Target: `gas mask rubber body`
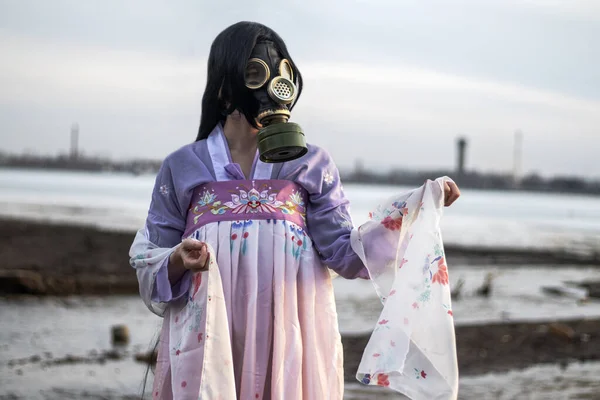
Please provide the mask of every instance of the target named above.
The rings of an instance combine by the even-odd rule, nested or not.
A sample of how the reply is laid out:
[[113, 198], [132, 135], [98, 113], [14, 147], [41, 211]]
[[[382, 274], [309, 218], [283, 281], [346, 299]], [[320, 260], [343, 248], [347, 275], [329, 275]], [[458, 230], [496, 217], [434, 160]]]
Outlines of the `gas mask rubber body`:
[[258, 146], [260, 160], [267, 163], [276, 163], [294, 160], [303, 156], [308, 152], [304, 134], [298, 124], [288, 121], [291, 115], [289, 108], [297, 96], [297, 86], [293, 83], [294, 73], [291, 63], [286, 59], [282, 58], [272, 41], [260, 41], [255, 46], [247, 63], [245, 71], [245, 86], [252, 90], [254, 97], [258, 103], [258, 112], [256, 120], [262, 127], [258, 133]]

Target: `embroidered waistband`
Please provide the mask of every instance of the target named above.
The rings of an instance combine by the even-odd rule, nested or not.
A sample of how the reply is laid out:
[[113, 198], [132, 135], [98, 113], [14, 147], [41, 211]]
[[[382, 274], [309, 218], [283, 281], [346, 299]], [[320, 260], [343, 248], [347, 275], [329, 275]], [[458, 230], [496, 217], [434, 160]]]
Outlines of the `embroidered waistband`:
[[195, 188], [188, 213], [184, 237], [188, 236], [198, 228], [211, 222], [257, 219], [287, 220], [306, 229], [305, 219], [308, 196], [306, 190], [296, 183], [286, 180], [237, 180], [205, 183]]

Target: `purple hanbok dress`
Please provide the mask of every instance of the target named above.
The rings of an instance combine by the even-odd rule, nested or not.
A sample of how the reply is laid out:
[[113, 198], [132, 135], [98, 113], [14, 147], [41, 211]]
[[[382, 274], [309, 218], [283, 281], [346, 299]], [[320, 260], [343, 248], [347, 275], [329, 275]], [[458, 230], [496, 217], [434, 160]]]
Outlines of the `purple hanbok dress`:
[[[395, 280], [396, 268], [388, 268], [409, 245], [400, 243], [406, 232], [401, 229], [402, 207], [397, 207], [358, 229], [353, 227], [337, 168], [326, 151], [310, 144], [307, 156], [281, 164], [264, 164], [256, 157], [250, 177], [245, 178], [238, 164], [232, 162], [222, 127], [218, 124], [207, 139], [186, 145], [166, 158], [157, 177], [145, 228], [138, 232], [131, 249], [131, 264], [137, 271], [142, 298], [151, 311], [164, 318], [153, 387], [153, 399], [342, 399], [344, 386], [342, 349], [332, 282], [334, 274], [349, 279], [372, 279], [377, 291]], [[167, 274], [169, 255], [184, 238], [193, 238], [208, 243], [211, 263], [207, 271], [184, 274], [180, 281], [171, 286]], [[376, 359], [363, 360], [357, 377], [362, 383], [393, 387], [394, 372]], [[417, 357], [429, 359], [420, 348], [415, 349], [405, 324], [396, 328], [404, 331], [391, 350], [401, 352], [402, 361]], [[431, 385], [444, 388], [447, 399], [456, 391], [447, 373], [431, 371]], [[446, 272], [443, 291], [445, 316], [450, 303]], [[444, 265], [436, 270], [418, 272], [434, 282]], [[445, 361], [455, 356], [451, 342]], [[367, 350], [376, 343], [375, 332]], [[380, 334], [394, 336], [395, 329]], [[394, 388], [410, 395], [410, 389]], [[412, 386], [401, 378], [399, 385]], [[441, 265], [439, 256], [432, 265]], [[379, 295], [384, 303], [387, 296]]]

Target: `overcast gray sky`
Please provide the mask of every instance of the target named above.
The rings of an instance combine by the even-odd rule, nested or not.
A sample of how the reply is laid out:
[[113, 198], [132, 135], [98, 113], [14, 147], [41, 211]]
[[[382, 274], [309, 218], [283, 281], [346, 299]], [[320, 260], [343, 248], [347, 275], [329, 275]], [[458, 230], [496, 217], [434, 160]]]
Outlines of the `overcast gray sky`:
[[395, 0], [270, 2], [265, 1], [137, 0], [0, 0], [0, 150], [15, 152], [29, 150], [46, 155], [68, 151], [70, 125], [80, 123], [80, 145], [87, 154], [105, 155], [117, 159], [133, 157], [160, 158], [196, 138], [209, 44], [222, 29], [239, 20], [255, 20], [274, 28], [283, 38], [305, 78], [305, 90], [292, 118], [304, 128], [309, 141], [327, 148], [341, 167], [351, 167], [358, 158], [371, 169], [452, 167], [455, 162], [455, 138], [461, 133], [469, 138], [468, 167], [486, 171], [511, 171], [514, 130], [520, 129], [524, 132], [523, 169], [544, 174], [577, 174], [600, 178], [600, 0]]

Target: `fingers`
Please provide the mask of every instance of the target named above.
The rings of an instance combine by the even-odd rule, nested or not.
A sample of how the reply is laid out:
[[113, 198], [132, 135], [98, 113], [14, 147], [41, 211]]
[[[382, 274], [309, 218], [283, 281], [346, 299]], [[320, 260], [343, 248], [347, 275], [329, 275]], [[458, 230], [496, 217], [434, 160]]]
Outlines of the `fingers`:
[[453, 201], [457, 200], [461, 195], [460, 189], [458, 187], [455, 183], [451, 182], [449, 184], [451, 188], [453, 195]]
[[198, 262], [199, 270], [204, 270], [206, 269], [208, 265], [209, 255], [207, 247], [205, 246], [201, 252], [199, 259], [198, 257]]
[[451, 205], [459, 198], [461, 194], [459, 189], [457, 185], [453, 182], [449, 181], [444, 182], [445, 194], [445, 201], [444, 205], [447, 207]]
[[210, 256], [207, 245], [202, 242], [189, 239], [190, 241], [186, 243], [187, 239], [182, 243], [182, 255], [183, 263], [185, 268], [190, 270], [197, 271], [206, 270], [208, 267], [208, 263]]
[[444, 190], [446, 197], [451, 190], [450, 185], [449, 187], [449, 183], [448, 181], [444, 181]]
[[205, 243], [204, 242], [189, 238], [183, 240], [182, 244], [182, 248], [187, 251], [200, 250], [204, 247], [205, 247]]

